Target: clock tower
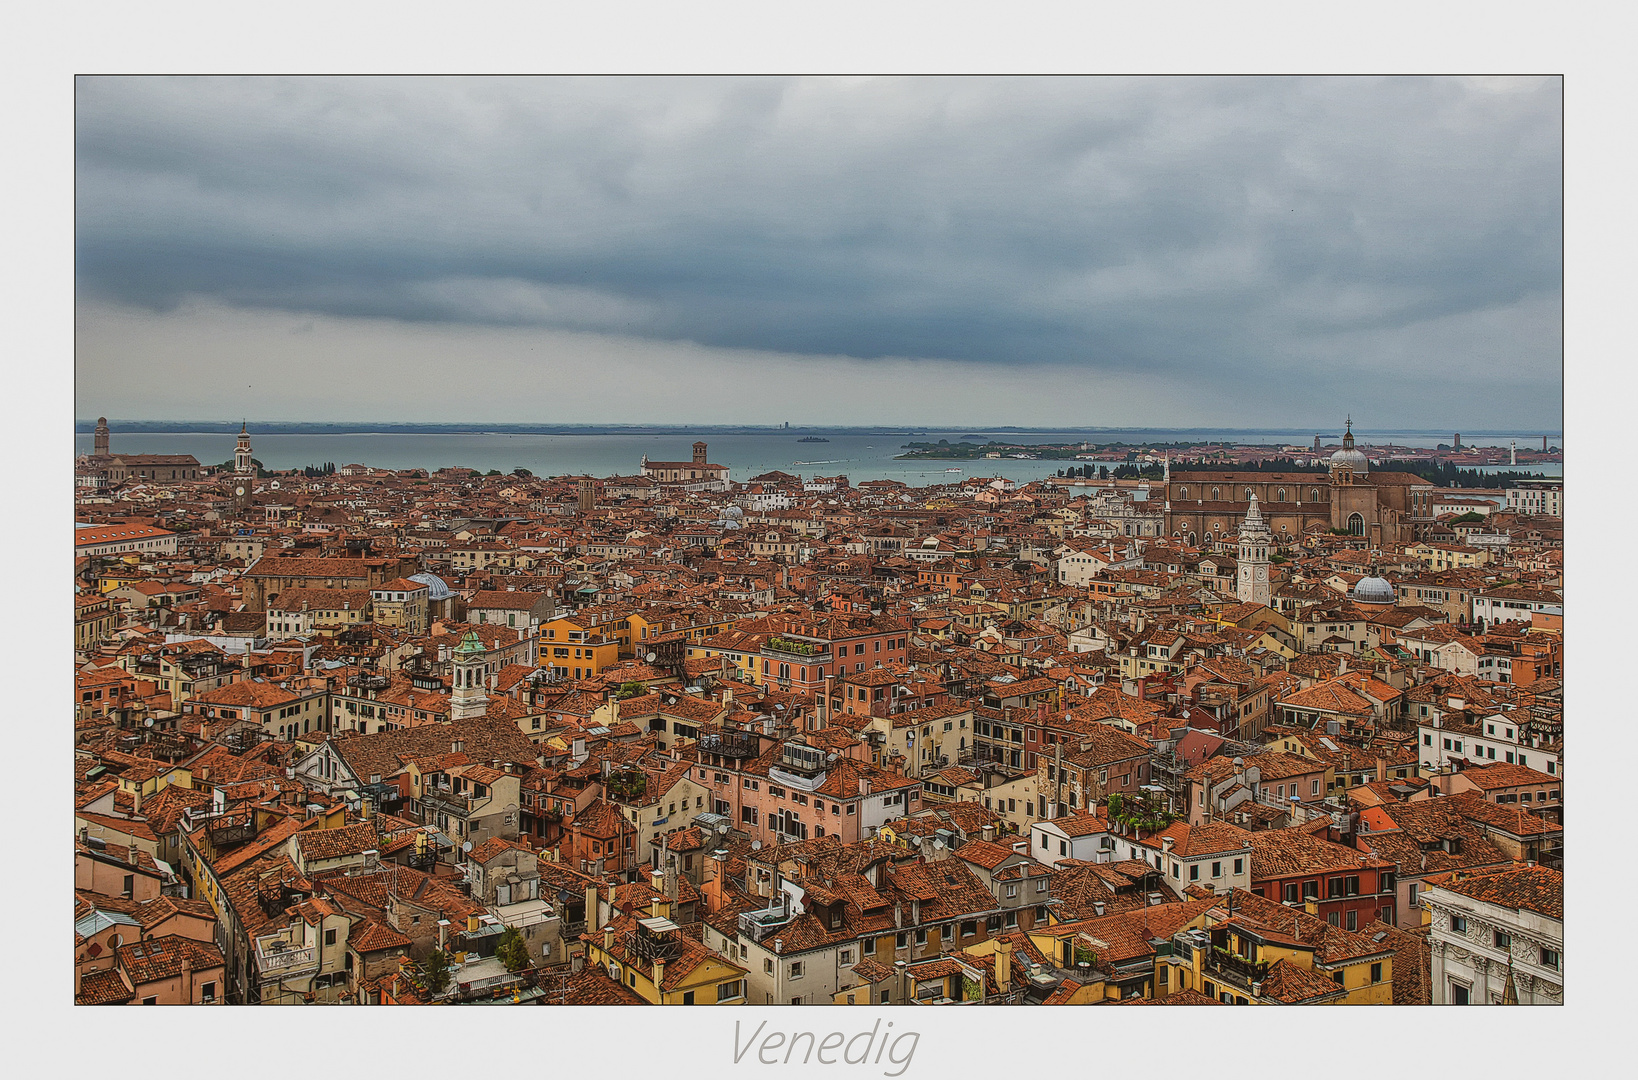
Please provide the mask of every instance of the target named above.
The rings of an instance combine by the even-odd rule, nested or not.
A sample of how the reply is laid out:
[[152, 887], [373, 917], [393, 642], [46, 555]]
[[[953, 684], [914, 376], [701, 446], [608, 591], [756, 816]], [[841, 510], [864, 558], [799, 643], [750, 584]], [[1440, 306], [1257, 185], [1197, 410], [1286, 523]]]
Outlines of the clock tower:
[[239, 434], [235, 451], [234, 472], [231, 479], [232, 501], [233, 508], [237, 511], [242, 511], [249, 506], [255, 475], [250, 438], [247, 427], [247, 423], [243, 423]]

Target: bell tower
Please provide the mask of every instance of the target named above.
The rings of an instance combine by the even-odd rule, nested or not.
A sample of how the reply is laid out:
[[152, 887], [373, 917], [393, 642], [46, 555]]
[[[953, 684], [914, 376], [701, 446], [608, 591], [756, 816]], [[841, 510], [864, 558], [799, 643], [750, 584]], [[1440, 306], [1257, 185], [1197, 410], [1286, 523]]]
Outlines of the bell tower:
[[484, 659], [486, 651], [475, 632], [468, 630], [455, 649], [452, 656], [453, 671], [452, 675], [451, 720], [461, 720], [484, 717], [487, 713], [488, 701], [484, 686]]
[[1255, 492], [1253, 491], [1247, 513], [1242, 523], [1238, 539], [1236, 595], [1240, 601], [1272, 606], [1272, 592], [1269, 574], [1269, 549], [1272, 544], [1272, 534], [1262, 517]]
[[242, 423], [235, 450], [234, 465], [234, 475], [232, 479], [232, 504], [235, 510], [242, 510], [249, 506], [253, 485], [255, 469], [247, 423]]
[[94, 447], [93, 454], [97, 457], [109, 457], [110, 435], [106, 417], [99, 417], [94, 432]]

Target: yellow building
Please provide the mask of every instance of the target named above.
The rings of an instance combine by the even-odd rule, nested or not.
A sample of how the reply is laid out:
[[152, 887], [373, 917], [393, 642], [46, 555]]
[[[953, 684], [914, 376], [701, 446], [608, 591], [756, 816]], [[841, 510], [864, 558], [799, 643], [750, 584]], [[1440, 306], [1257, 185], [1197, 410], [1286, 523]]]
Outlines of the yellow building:
[[1424, 542], [1405, 549], [1407, 554], [1423, 562], [1433, 571], [1484, 567], [1491, 562], [1490, 549], [1466, 545], [1442, 544]]
[[620, 658], [619, 639], [604, 632], [605, 628], [594, 625], [590, 620], [572, 616], [561, 616], [541, 625], [539, 636], [539, 666], [555, 668], [562, 676], [572, 678], [590, 678], [605, 668], [618, 663]]
[[758, 660], [768, 635], [729, 631], [701, 640], [688, 640], [685, 654], [687, 659], [702, 659], [725, 658], [732, 669], [738, 673], [731, 676], [752, 684], [760, 685], [760, 668]]
[[1162, 984], [1166, 993], [1189, 989], [1231, 1004], [1392, 1004], [1392, 943], [1333, 926], [1311, 910], [1291, 907], [1233, 888], [1206, 913], [1202, 928], [1174, 936], [1164, 962], [1172, 969]]
[[746, 971], [686, 935], [669, 917], [670, 900], [656, 896], [646, 917], [623, 915], [604, 927], [586, 932], [587, 961], [602, 969], [647, 1003], [673, 1005], [716, 1004], [744, 1004], [746, 1000]]

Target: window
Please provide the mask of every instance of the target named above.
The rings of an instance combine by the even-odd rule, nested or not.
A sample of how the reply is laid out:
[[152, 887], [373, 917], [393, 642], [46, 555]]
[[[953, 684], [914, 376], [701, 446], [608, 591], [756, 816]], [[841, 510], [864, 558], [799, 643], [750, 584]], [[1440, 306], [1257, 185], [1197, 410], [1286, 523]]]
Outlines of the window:
[[1238, 858], [1233, 861], [1233, 873], [1237, 876], [1243, 873], [1244, 862], [1243, 858]]
[[874, 955], [876, 951], [876, 940], [873, 938], [864, 938], [861, 944], [861, 951], [863, 955], [868, 956]]
[[928, 940], [928, 932], [926, 928], [918, 928], [915, 932], [915, 943], [918, 945], [925, 945]]
[[1013, 899], [1017, 897], [1018, 893], [1018, 885], [1009, 883], [1006, 887], [1006, 898]]
[[908, 947], [908, 934], [901, 932], [896, 935], [895, 945], [897, 949], [904, 949]]
[[1379, 962], [1371, 965], [1370, 971], [1371, 981], [1374, 984], [1382, 982], [1382, 964]]
[[1450, 928], [1453, 932], [1464, 933], [1467, 929], [1467, 920], [1463, 917], [1452, 915], [1449, 920]]
[[142, 1005], [157, 1005], [158, 1001], [156, 996], [142, 998]]
[[1469, 991], [1467, 987], [1453, 982], [1451, 985], [1451, 998], [1452, 1004], [1461, 1005], [1465, 1005], [1469, 1004]]
[[[1200, 877], [1200, 866], [1197, 864], [1191, 864], [1189, 868], [1189, 881], [1198, 881]], [[1221, 864], [1216, 864], [1219, 868]], [[1219, 876], [1215, 874], [1212, 876]]]
[[1493, 943], [1495, 947], [1503, 949], [1510, 948], [1511, 940], [1510, 935], [1498, 930], [1493, 932]]
[[1295, 883], [1287, 883], [1284, 887], [1283, 892], [1284, 894], [1283, 898], [1285, 902], [1292, 903], [1296, 903], [1299, 899], [1299, 886]]
[[1050, 879], [1044, 876], [1037, 879], [1036, 884], [1036, 893], [1047, 893]]
[[1350, 931], [1357, 931], [1358, 927], [1358, 914], [1357, 910], [1350, 910], [1346, 912], [1345, 925], [1346, 929]]
[[840, 951], [839, 962], [844, 965], [851, 965], [853, 962], [853, 954], [851, 949], [845, 949]]
[[765, 974], [772, 974], [774, 969], [774, 961], [770, 958], [766, 958], [764, 961], [764, 970]]
[[1560, 960], [1558, 951], [1544, 948], [1540, 950], [1540, 962], [1543, 967], [1547, 967], [1557, 971], [1560, 966]]
[[804, 962], [791, 962], [789, 969], [789, 978], [796, 979], [803, 977], [804, 971]]

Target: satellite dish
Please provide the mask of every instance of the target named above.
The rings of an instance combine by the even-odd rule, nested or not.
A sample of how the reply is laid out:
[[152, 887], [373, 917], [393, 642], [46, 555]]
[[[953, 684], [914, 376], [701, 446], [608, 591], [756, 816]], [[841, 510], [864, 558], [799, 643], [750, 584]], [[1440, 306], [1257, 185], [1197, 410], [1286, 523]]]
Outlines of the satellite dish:
[[154, 720], [151, 716], [145, 719], [144, 723], [146, 727], [153, 727], [154, 724]]
[[471, 841], [469, 840], [463, 842], [461, 848], [463, 852], [470, 852], [473, 846]]
[[646, 660], [649, 664], [655, 662], [657, 658], [657, 653], [653, 652], [646, 653]]

